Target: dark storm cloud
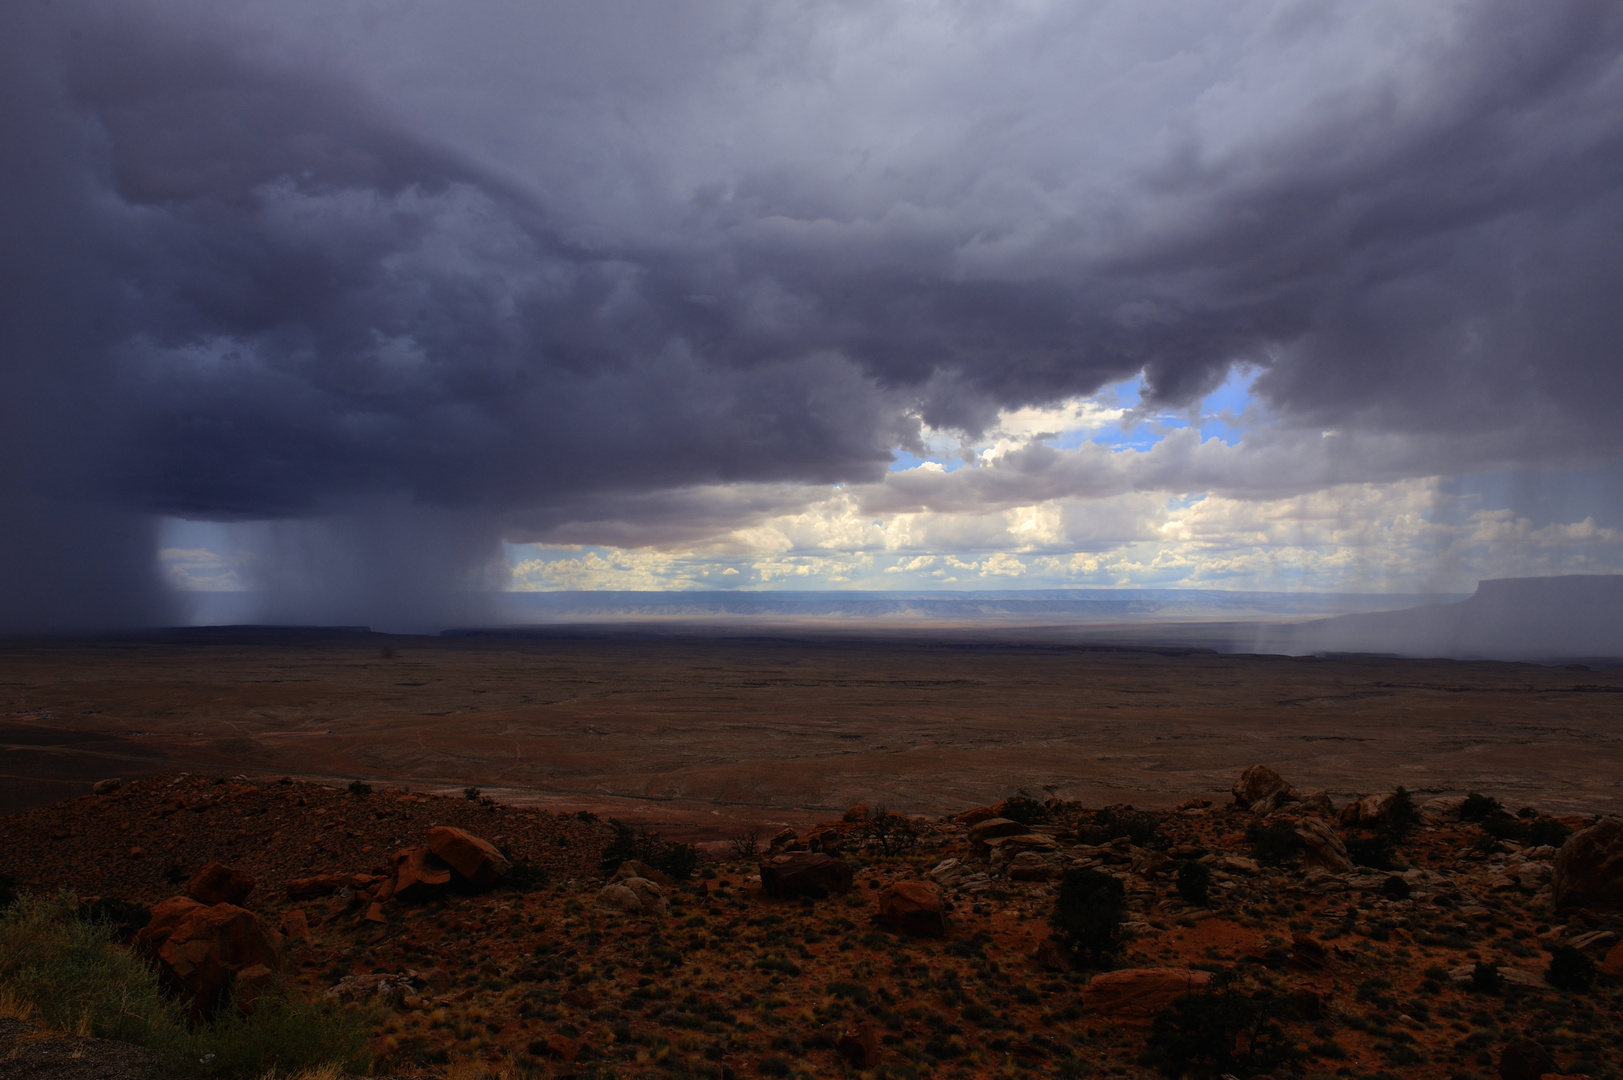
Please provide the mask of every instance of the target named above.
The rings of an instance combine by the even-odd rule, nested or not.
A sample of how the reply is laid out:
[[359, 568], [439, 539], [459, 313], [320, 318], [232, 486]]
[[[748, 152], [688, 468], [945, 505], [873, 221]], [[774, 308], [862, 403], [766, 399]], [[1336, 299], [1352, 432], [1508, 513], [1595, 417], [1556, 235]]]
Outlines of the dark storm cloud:
[[[43, 609], [72, 582], [118, 620], [152, 602], [140, 517], [369, 519], [366, 506], [423, 507], [423, 564], [485, 567], [500, 537], [594, 540], [572, 521], [600, 522], [617, 543], [674, 528], [669, 510], [702, 484], [873, 482], [921, 424], [978, 431], [1002, 409], [1085, 393], [1142, 371], [1150, 404], [1180, 406], [1212, 390], [1236, 361], [1266, 369], [1257, 387], [1287, 430], [1401, 435], [1352, 480], [1616, 456], [1623, 333], [1623, 14], [1613, 4], [1237, 5], [1219, 12], [1103, 5], [1032, 16], [970, 5], [927, 12], [836, 5], [433, 7], [385, 17], [347, 6], [134, 4], [103, 6], [12, 5], [5, 20], [4, 304], [6, 495], [5, 591]], [[1208, 476], [1179, 464], [1163, 482], [1263, 491], [1327, 482], [1286, 452], [1267, 476]], [[332, 544], [376, 548], [375, 529], [334, 526]], [[312, 583], [340, 573], [329, 560], [294, 559]], [[713, 507], [715, 519], [761, 512], [754, 497]], [[413, 532], [409, 508], [384, 515], [396, 532]], [[1073, 494], [1109, 482], [1060, 477]], [[468, 535], [446, 539], [448, 507]]]

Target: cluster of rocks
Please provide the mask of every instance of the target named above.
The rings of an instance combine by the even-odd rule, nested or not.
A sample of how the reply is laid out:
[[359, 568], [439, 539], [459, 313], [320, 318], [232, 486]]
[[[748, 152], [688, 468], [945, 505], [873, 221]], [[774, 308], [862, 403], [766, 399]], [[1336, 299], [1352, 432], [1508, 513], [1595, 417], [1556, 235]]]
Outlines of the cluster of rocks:
[[[186, 895], [166, 899], [153, 907], [150, 921], [135, 934], [134, 946], [154, 960], [166, 989], [185, 1002], [193, 1020], [212, 1016], [227, 1001], [247, 1013], [282, 968], [286, 939], [306, 937], [309, 923], [299, 908], [285, 914], [280, 932], [243, 905], [258, 886], [254, 876], [216, 861], [206, 864], [188, 882]], [[393, 875], [327, 874], [290, 880], [284, 890], [292, 901], [335, 895], [341, 911], [363, 895], [371, 898], [362, 922], [385, 923], [384, 905], [392, 900], [418, 903], [450, 892], [477, 893], [492, 889], [511, 865], [494, 846], [465, 830], [442, 826], [429, 829], [425, 845], [396, 852]], [[367, 993], [404, 994], [408, 983], [387, 980], [366, 987]], [[357, 987], [340, 984], [337, 996], [349, 1000]]]

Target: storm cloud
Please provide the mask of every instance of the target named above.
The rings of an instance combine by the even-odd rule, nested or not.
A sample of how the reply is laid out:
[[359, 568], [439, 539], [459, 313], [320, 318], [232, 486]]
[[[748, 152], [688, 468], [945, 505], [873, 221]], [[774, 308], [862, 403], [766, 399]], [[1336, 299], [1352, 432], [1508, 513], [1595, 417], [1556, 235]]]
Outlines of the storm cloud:
[[[634, 547], [721, 535], [851, 486], [866, 513], [953, 511], [1158, 490], [1276, 499], [1346, 485], [1512, 468], [1609, 467], [1623, 450], [1623, 62], [1623, 12], [1610, 3], [1093, 5], [594, 4], [417, 5], [132, 3], [10, 5], [0, 17], [0, 195], [4, 541], [0, 601], [14, 629], [117, 624], [167, 618], [151, 555], [156, 517], [265, 523], [264, 585], [293, 596], [339, 591], [350, 600], [317, 613], [341, 619], [429, 582], [425, 596], [499, 584], [501, 540]], [[886, 477], [896, 449], [921, 452], [933, 432], [979, 438], [1009, 410], [1063, 402], [1140, 375], [1144, 409], [1183, 409], [1217, 388], [1238, 365], [1260, 373], [1252, 388], [1271, 425], [1238, 447], [1175, 438], [1130, 461], [1030, 443], [982, 471]]]

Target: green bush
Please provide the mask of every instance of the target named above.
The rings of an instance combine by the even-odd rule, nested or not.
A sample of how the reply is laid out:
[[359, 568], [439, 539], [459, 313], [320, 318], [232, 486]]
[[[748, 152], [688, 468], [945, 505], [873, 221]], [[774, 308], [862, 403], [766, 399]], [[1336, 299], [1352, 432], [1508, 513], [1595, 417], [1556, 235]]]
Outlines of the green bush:
[[1084, 868], [1074, 868], [1064, 871], [1051, 924], [1063, 941], [1078, 955], [1097, 963], [1113, 955], [1120, 943], [1122, 921], [1125, 908], [1125, 890], [1121, 881], [1111, 875]]
[[1278, 1020], [1290, 1012], [1289, 1001], [1264, 988], [1248, 994], [1237, 985], [1238, 979], [1230, 969], [1215, 972], [1207, 988], [1181, 996], [1155, 1017], [1146, 1050], [1139, 1059], [1141, 1064], [1153, 1066], [1168, 1077], [1216, 1077], [1230, 1073], [1247, 1076], [1274, 1070], [1296, 1056], [1295, 1045]]
[[368, 1048], [369, 1027], [364, 1017], [324, 1002], [310, 1001], [286, 984], [274, 987], [260, 998], [250, 1016], [226, 1008], [210, 1023], [187, 1027], [180, 1007], [162, 994], [156, 971], [137, 955], [112, 943], [114, 923], [98, 914], [94, 905], [81, 905], [70, 892], [51, 897], [22, 896], [0, 916], [0, 988], [32, 1006], [47, 1027], [135, 1043], [158, 1051], [168, 1076], [259, 1076], [269, 1069], [288, 1071], [331, 1063], [362, 1074], [370, 1067]]
[[1208, 902], [1211, 877], [1209, 869], [1198, 861], [1190, 860], [1181, 864], [1177, 872], [1176, 885], [1180, 897], [1187, 903], [1193, 905], [1204, 905]]
[[1587, 992], [1593, 984], [1597, 974], [1597, 967], [1590, 958], [1571, 945], [1562, 945], [1553, 951], [1545, 979], [1556, 988], [1572, 992]]
[[1287, 825], [1264, 826], [1256, 823], [1248, 826], [1246, 836], [1251, 845], [1252, 857], [1259, 863], [1269, 866], [1282, 866], [1294, 860], [1301, 854], [1302, 842], [1295, 829]]

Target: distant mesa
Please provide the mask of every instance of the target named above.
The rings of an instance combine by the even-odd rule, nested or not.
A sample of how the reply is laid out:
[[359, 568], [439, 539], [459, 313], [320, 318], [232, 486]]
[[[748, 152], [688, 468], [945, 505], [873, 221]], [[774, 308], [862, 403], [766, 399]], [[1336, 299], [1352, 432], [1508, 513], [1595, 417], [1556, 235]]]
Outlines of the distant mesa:
[[1570, 661], [1623, 658], [1623, 575], [1573, 575], [1569, 576], [1484, 580], [1473, 596], [1459, 603], [1434, 604], [1387, 612], [1345, 615], [1306, 623], [1282, 631], [1279, 651], [1293, 653], [1370, 653], [1386, 655], [1534, 661]]

